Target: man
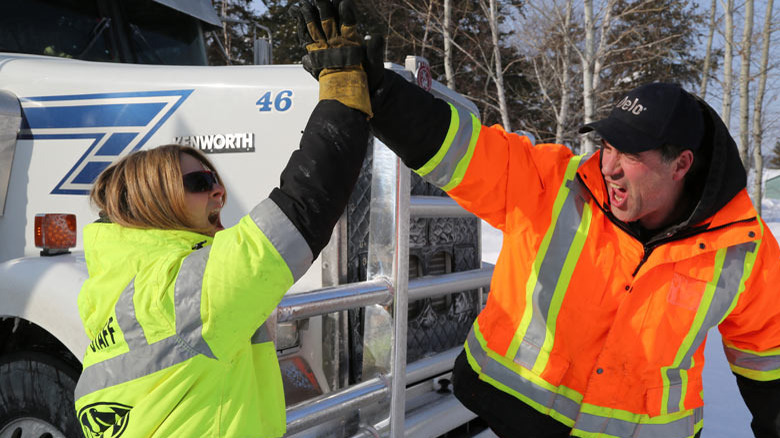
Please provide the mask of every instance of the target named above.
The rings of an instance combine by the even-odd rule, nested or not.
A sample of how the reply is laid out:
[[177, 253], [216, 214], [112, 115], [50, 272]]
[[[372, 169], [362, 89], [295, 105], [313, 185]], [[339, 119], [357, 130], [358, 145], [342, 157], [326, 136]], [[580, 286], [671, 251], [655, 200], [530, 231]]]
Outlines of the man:
[[[454, 394], [502, 437], [641, 437], [678, 438], [700, 436], [703, 423], [702, 374], [706, 333], [715, 326], [721, 331], [727, 356], [753, 418], [752, 427], [757, 437], [780, 437], [780, 250], [774, 237], [756, 213], [745, 190], [746, 175], [733, 140], [717, 115], [707, 104], [676, 85], [655, 83], [640, 86], [618, 101], [608, 118], [582, 127], [581, 132], [596, 131], [602, 138], [602, 148], [591, 156], [574, 156], [567, 147], [552, 144], [533, 146], [527, 138], [505, 132], [500, 126], [484, 127], [472, 114], [433, 97], [381, 66], [381, 39], [368, 41], [365, 60], [372, 105], [371, 130], [414, 171], [445, 190], [458, 203], [503, 232], [503, 246], [495, 268], [487, 305], [478, 317], [453, 370]], [[310, 52], [303, 64], [315, 74], [328, 65], [322, 52], [312, 57], [312, 39], [340, 19], [328, 1], [319, 1], [316, 8], [306, 2], [299, 18], [299, 34]], [[335, 59], [346, 55], [331, 50]], [[315, 50], [330, 50], [321, 44]]]
[[[387, 72], [374, 94], [373, 132], [400, 155], [411, 168], [445, 189], [452, 198], [505, 233], [503, 245], [494, 273], [488, 303], [476, 321], [453, 371], [455, 395], [470, 409], [482, 416], [500, 437], [698, 437], [702, 427], [702, 380], [704, 343], [708, 329], [718, 326], [742, 393], [754, 417], [752, 427], [757, 437], [780, 437], [780, 309], [779, 305], [780, 259], [777, 242], [755, 212], [745, 190], [746, 177], [732, 139], [714, 111], [676, 85], [651, 84], [637, 88], [620, 100], [607, 119], [586, 126], [583, 131], [594, 130], [602, 136], [603, 148], [591, 157], [577, 157], [560, 145], [532, 146], [528, 139], [477, 124], [471, 116], [418, 92]], [[399, 129], [418, 120], [426, 122], [427, 129]]]

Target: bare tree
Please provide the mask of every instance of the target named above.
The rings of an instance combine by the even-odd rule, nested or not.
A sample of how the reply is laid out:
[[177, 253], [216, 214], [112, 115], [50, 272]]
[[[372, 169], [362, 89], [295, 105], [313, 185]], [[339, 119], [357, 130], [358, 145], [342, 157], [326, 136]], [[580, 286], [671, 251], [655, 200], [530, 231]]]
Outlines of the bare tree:
[[[584, 0], [584, 17], [585, 39], [584, 48], [581, 53], [583, 81], [583, 98], [584, 122], [589, 123], [594, 120], [595, 106], [593, 89], [595, 58], [595, 43], [594, 39], [595, 27], [593, 16], [593, 0]], [[583, 146], [583, 153], [592, 153], [595, 149], [595, 145], [590, 137], [586, 137]]]
[[741, 160], [746, 169], [751, 168], [748, 157], [749, 135], [749, 97], [750, 71], [752, 40], [753, 18], [753, 0], [746, 0], [742, 42], [740, 51], [741, 55], [741, 68], [739, 82], [740, 89], [739, 93], [740, 103], [740, 141], [738, 147]]
[[[570, 66], [570, 45], [564, 44], [562, 56], [561, 75], [560, 86], [561, 94], [559, 110], [556, 115], [556, 143], [563, 144], [565, 127], [568, 121], [569, 101], [570, 94], [568, 88], [569, 84]], [[572, 0], [567, 0], [566, 3], [563, 25], [564, 32], [568, 32], [571, 26], [572, 6]]]
[[700, 95], [703, 99], [706, 95], [708, 82], [709, 80], [713, 38], [716, 25], [716, 20], [717, 0], [712, 0], [710, 10], [708, 35], [707, 39], [704, 64], [702, 70], [701, 76]]
[[452, 45], [452, 38], [450, 30], [452, 15], [452, 0], [444, 0], [444, 13], [442, 30], [444, 51], [443, 55], [444, 61], [444, 67], [447, 87], [455, 91], [455, 84], [453, 68]]
[[428, 46], [428, 39], [429, 32], [431, 28], [431, 23], [434, 1], [435, 0], [429, 0], [427, 6], [427, 11], [425, 15], [425, 24], [423, 28], [424, 34], [422, 40], [422, 45], [421, 49], [420, 56], [425, 57], [425, 51]]
[[704, 14], [691, 19], [693, 12], [688, 3], [671, 0], [557, 0], [553, 2], [520, 2], [500, 0], [387, 0], [373, 4], [374, 16], [380, 17], [388, 32], [388, 52], [392, 59], [411, 53], [419, 54], [424, 47], [434, 73], [438, 72], [442, 79], [457, 85], [458, 91], [470, 98], [479, 106], [486, 123], [503, 123], [507, 129], [518, 126], [531, 131], [541, 140], [568, 143], [582, 152], [594, 151], [596, 144], [585, 145], [586, 139], [576, 136], [576, 129], [584, 122], [595, 120], [608, 112], [614, 99], [629, 89], [652, 80], [699, 84], [701, 60], [692, 55], [698, 26], [704, 26]]
[[727, 128], [730, 126], [731, 106], [733, 82], [732, 70], [733, 52], [733, 26], [734, 0], [727, 0], [727, 4], [724, 5], [725, 27], [725, 50], [723, 76], [723, 95], [721, 116]]
[[500, 113], [503, 126], [506, 131], [511, 131], [509, 115], [506, 100], [506, 91], [504, 85], [504, 77], [500, 51], [497, 10], [496, 0], [488, 0], [487, 5], [481, 0], [480, 5], [487, 18], [488, 18], [492, 41], [492, 59], [494, 66], [492, 78], [496, 86], [496, 91], [498, 96]]
[[753, 120], [753, 155], [755, 170], [755, 176], [752, 194], [754, 205], [758, 213], [761, 214], [763, 169], [763, 155], [761, 149], [763, 132], [762, 125], [764, 96], [766, 88], [769, 56], [769, 51], [772, 29], [773, 0], [767, 0], [765, 15], [765, 20], [762, 35], [762, 52], [761, 56], [758, 87], [754, 103]]

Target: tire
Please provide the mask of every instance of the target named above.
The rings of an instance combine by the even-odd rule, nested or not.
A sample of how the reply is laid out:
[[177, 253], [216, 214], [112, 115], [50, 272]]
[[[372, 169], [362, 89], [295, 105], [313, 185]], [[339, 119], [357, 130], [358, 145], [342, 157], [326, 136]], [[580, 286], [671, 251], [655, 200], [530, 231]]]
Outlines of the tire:
[[14, 353], [0, 358], [0, 438], [60, 438], [81, 437], [82, 433], [75, 416], [74, 391], [79, 373], [60, 360], [42, 353], [28, 351]]

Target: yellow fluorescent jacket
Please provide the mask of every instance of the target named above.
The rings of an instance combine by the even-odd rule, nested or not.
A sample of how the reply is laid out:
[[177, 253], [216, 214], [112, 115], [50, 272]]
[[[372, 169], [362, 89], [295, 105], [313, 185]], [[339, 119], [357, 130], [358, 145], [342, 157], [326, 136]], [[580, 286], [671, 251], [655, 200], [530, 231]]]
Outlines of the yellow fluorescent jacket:
[[85, 437], [278, 437], [285, 432], [285, 403], [275, 348], [264, 323], [289, 286], [310, 267], [312, 255], [306, 242], [274, 202], [265, 200], [235, 226], [217, 233], [214, 238], [184, 231], [130, 229], [113, 224], [95, 223], [84, 227], [86, 261], [90, 276], [82, 288], [77, 302], [90, 343], [83, 360], [84, 369], [76, 389], [76, 409]]
[[452, 107], [451, 125], [444, 143], [435, 156], [415, 172], [447, 191], [456, 201], [503, 232], [504, 240], [494, 272], [488, 303], [475, 322], [465, 344], [469, 364], [483, 380], [574, 429], [572, 435], [584, 437], [691, 438], [702, 426], [702, 384], [703, 352], [708, 329], [718, 326], [733, 372], [762, 381], [780, 379], [780, 252], [776, 241], [754, 209], [744, 189], [704, 224], [701, 232], [660, 245], [650, 252], [606, 216], [607, 200], [597, 153], [592, 157], [573, 156], [568, 148], [558, 145], [531, 145], [527, 138], [505, 132], [499, 127], [486, 128], [467, 112]]

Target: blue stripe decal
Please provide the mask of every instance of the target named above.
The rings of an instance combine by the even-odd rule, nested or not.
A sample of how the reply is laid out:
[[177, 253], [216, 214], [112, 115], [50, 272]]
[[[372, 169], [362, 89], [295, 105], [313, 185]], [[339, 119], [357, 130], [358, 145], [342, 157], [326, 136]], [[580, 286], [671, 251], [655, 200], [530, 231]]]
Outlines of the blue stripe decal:
[[[190, 95], [194, 89], [154, 91], [25, 97], [19, 99], [23, 108], [23, 128], [19, 135], [20, 139], [48, 140], [53, 139], [94, 139], [82, 155], [53, 189], [50, 194], [87, 195], [100, 171], [118, 159], [143, 147], [157, 131]], [[80, 129], [87, 132], [73, 133], [72, 129]]]
[[103, 99], [114, 98], [137, 97], [159, 97], [176, 96], [187, 97], [194, 90], [161, 90], [157, 91], [127, 92], [103, 93], [98, 93], [75, 95], [64, 95], [44, 96], [26, 97], [20, 98], [20, 102], [39, 102], [54, 101], [77, 100]]
[[137, 137], [137, 133], [113, 133], [106, 141], [95, 154], [97, 156], [117, 156], [129, 145], [131, 141]]
[[111, 127], [124, 127], [145, 126], [165, 107], [166, 103], [136, 103], [134, 104], [116, 104], [48, 107], [31, 107], [23, 108], [24, 118], [22, 129], [76, 128]]
[[94, 161], [86, 164], [81, 172], [73, 178], [72, 182], [75, 184], [90, 184], [95, 181], [101, 172], [111, 164], [111, 162], [102, 162]]

